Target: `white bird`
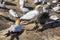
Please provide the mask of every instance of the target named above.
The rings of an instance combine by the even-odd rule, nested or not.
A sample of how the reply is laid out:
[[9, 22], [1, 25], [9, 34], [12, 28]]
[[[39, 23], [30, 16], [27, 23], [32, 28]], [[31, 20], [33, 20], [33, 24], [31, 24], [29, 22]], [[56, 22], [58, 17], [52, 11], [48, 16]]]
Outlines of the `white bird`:
[[57, 3], [59, 1], [57, 0], [53, 0], [52, 3]]
[[47, 4], [47, 2], [48, 1], [44, 0], [42, 2], [42, 4]]
[[50, 9], [54, 8], [53, 7], [52, 3], [51, 2], [47, 2], [47, 4], [44, 4]]
[[58, 11], [60, 8], [60, 4], [57, 4], [57, 6], [53, 8], [53, 11]]
[[26, 13], [32, 10], [34, 9], [32, 7], [30, 10], [30, 8], [22, 6], [20, 6], [20, 10], [24, 13]]
[[51, 3], [49, 2], [47, 2], [47, 5], [51, 5]]
[[40, 5], [39, 5], [35, 7], [35, 9], [27, 13], [20, 18], [20, 19], [27, 20], [28, 20], [32, 19], [38, 15], [39, 15], [39, 8], [42, 6]]
[[[50, 6], [52, 4], [49, 2], [43, 1], [43, 4], [47, 6]], [[45, 3], [44, 4], [44, 2], [45, 2]]]
[[34, 0], [34, 4], [37, 4], [38, 5], [42, 3], [42, 0]]
[[49, 17], [51, 18], [49, 19], [56, 20], [60, 18], [55, 15], [53, 15]]
[[20, 6], [25, 6], [25, 0], [20, 0], [19, 3]]
[[28, 1], [26, 0], [20, 0], [19, 3], [20, 6], [25, 6], [25, 3]]
[[9, 13], [14, 17], [18, 17], [17, 13], [13, 10], [11, 9], [10, 8]]
[[6, 8], [5, 2], [1, 3], [0, 4], [0, 8]]
[[26, 7], [25, 4], [25, 0], [20, 0], [19, 5], [20, 3], [20, 10], [24, 13], [26, 13], [34, 9], [31, 7]]

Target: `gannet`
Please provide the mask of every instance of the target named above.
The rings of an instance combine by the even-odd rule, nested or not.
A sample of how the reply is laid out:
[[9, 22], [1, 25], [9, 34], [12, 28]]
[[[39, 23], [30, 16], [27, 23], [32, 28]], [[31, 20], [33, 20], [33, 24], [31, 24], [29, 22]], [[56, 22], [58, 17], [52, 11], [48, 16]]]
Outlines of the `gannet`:
[[50, 10], [51, 8], [52, 10], [53, 6], [51, 2], [47, 2], [47, 6], [48, 6]]
[[45, 0], [45, 4], [43, 1], [43, 5], [50, 6], [52, 4], [50, 2], [46, 2]]
[[19, 5], [20, 3], [20, 10], [24, 13], [26, 13], [34, 9], [31, 7], [26, 7], [25, 4], [25, 0], [20, 0]]
[[42, 3], [42, 0], [34, 0], [34, 4], [37, 4], [38, 5]]
[[13, 10], [11, 9], [10, 8], [9, 13], [14, 17], [18, 17], [17, 13]]
[[31, 11], [22, 16], [20, 19], [27, 20], [33, 19], [35, 17], [40, 14], [39, 9], [41, 6], [42, 5], [37, 5], [34, 10]]
[[55, 11], [58, 11], [60, 8], [60, 4], [56, 4], [58, 5], [51, 10]]
[[55, 15], [53, 15], [49, 17], [51, 18], [49, 19], [56, 20], [60, 18]]
[[51, 3], [49, 2], [47, 2], [47, 5], [51, 5]]
[[32, 10], [33, 9], [27, 8], [29, 7], [20, 6], [20, 10], [24, 13], [26, 13]]
[[20, 0], [19, 3], [20, 6], [24, 6], [25, 4], [25, 0]]
[[52, 3], [57, 3], [59, 1], [57, 0], [52, 0]]
[[42, 2], [42, 4], [47, 4], [47, 2], [48, 1], [44, 0]]
[[0, 8], [6, 8], [5, 2], [1, 3], [0, 4]]
[[43, 20], [43, 18], [48, 19], [50, 16], [50, 9], [49, 11], [48, 7], [43, 7], [43, 13], [44, 13], [42, 17]]

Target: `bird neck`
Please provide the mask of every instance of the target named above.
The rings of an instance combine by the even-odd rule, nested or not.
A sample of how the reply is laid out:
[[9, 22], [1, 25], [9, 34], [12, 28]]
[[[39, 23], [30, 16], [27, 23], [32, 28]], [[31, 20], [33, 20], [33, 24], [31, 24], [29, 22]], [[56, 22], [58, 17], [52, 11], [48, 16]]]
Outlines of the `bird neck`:
[[20, 9], [24, 7], [25, 6], [20, 6]]
[[14, 24], [17, 25], [21, 25], [19, 24]]
[[40, 8], [36, 8], [34, 9], [38, 11], [39, 9]]
[[20, 4], [21, 2], [20, 6], [25, 6], [25, 0], [20, 0]]

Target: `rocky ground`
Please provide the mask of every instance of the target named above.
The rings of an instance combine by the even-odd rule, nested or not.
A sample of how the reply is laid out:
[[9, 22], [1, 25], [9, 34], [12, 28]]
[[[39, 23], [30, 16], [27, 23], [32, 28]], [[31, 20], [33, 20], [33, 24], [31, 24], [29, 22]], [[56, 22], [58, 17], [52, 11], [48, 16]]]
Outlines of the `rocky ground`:
[[[56, 20], [58, 21], [48, 24], [47, 24], [43, 26], [45, 28], [43, 30], [39, 30], [36, 32], [37, 31], [33, 28], [35, 28], [35, 24], [33, 23], [27, 25], [23, 25], [23, 28], [28, 30], [24, 30], [24, 33], [23, 31], [22, 36], [21, 34], [19, 38], [21, 39], [19, 40], [60, 40], [60, 20]], [[0, 9], [0, 40], [9, 40], [10, 38], [11, 37], [6, 37], [2, 36], [6, 33], [7, 33], [7, 31], [10, 26], [10, 25], [14, 23], [15, 18], [11, 16], [8, 12], [9, 11], [3, 10], [5, 9]], [[17, 0], [11, 2], [11, 0], [5, 0], [5, 1], [13, 3], [17, 5], [18, 6], [10, 6], [12, 5], [8, 6], [7, 4], [7, 7], [11, 9], [15, 9], [15, 10], [18, 14], [20, 17], [24, 14], [20, 12], [19, 5]], [[28, 4], [25, 4], [32, 7], [36, 6], [33, 4], [33, 0], [28, 0]], [[56, 16], [60, 17], [60, 14], [57, 14], [53, 12], [52, 11], [51, 15], [58, 15]], [[47, 0], [49, 1], [51, 0]], [[16, 8], [17, 8], [17, 9], [16, 10]], [[14, 18], [14, 19], [13, 20], [13, 18]], [[11, 21], [11, 19], [12, 19], [12, 20]], [[32, 30], [33, 29], [35, 30]]]

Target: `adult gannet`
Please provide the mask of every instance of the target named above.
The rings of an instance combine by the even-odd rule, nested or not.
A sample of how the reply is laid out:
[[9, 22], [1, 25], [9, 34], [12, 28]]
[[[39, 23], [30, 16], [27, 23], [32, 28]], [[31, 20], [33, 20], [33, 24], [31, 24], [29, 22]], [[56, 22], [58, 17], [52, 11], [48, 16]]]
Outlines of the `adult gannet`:
[[59, 1], [57, 0], [52, 0], [52, 3], [57, 3]]
[[19, 5], [21, 6], [25, 6], [25, 3], [28, 1], [26, 0], [19, 0]]
[[55, 15], [53, 15], [49, 17], [51, 18], [49, 19], [56, 20], [60, 18]]
[[51, 2], [47, 2], [47, 6], [48, 6], [50, 10], [51, 8], [52, 10], [53, 6]]
[[47, 2], [47, 5], [51, 5], [51, 3], [49, 2]]
[[10, 9], [9, 12], [12, 16], [18, 18], [18, 16], [16, 12], [14, 10]]
[[19, 3], [20, 6], [25, 6], [25, 0], [20, 0]]
[[6, 8], [5, 2], [1, 3], [0, 4], [0, 8]]
[[42, 3], [42, 0], [34, 0], [34, 4], [37, 4], [38, 5]]
[[45, 4], [43, 1], [43, 5], [50, 6], [51, 4], [51, 2], [46, 2], [45, 0]]
[[20, 18], [22, 20], [28, 20], [32, 19], [41, 13], [39, 13], [39, 7], [40, 9], [41, 5], [37, 5], [34, 10], [31, 11], [27, 13]]
[[24, 13], [26, 13], [32, 10], [33, 10], [33, 8], [31, 9], [27, 7], [21, 6], [20, 5], [20, 10]]
[[58, 11], [60, 8], [60, 4], [56, 4], [58, 5], [51, 10], [55, 11]]
[[20, 3], [20, 10], [24, 13], [26, 13], [34, 9], [31, 7], [26, 7], [25, 4], [25, 0], [20, 0], [19, 5]]
[[47, 4], [47, 2], [48, 1], [44, 0], [42, 2], [43, 5]]

